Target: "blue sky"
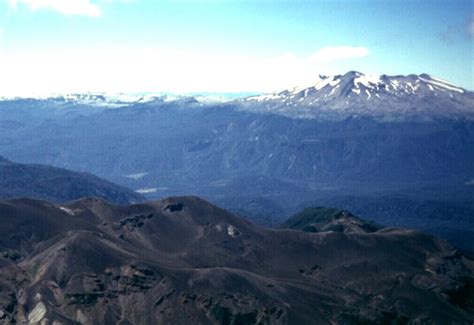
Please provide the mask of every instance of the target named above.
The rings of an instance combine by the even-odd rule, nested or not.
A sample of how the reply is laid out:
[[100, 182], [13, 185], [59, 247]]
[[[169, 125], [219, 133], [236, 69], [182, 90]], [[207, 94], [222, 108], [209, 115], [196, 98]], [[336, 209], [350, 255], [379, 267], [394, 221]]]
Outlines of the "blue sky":
[[230, 1], [223, 0], [201, 1], [167, 0], [0, 0], [0, 94], [97, 91], [120, 92], [166, 91], [177, 92], [266, 92], [309, 83], [319, 74], [341, 74], [353, 69], [369, 74], [394, 74], [427, 73], [472, 90], [474, 86], [473, 76], [474, 40], [474, 1], [432, 0], [381, 1], [356, 0], [340, 1]]

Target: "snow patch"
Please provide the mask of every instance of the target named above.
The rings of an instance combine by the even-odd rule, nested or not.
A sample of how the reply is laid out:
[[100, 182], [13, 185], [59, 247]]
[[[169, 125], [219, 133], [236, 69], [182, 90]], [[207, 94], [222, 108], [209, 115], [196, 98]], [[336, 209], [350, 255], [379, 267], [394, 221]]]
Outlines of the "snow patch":
[[371, 95], [369, 91], [369, 90], [366, 89], [365, 91], [368, 97], [367, 98], [368, 101], [371, 97]]
[[413, 92], [417, 89], [409, 82], [406, 83], [409, 88], [411, 88], [412, 93]]
[[396, 80], [391, 80], [390, 83], [393, 87], [394, 89], [398, 89], [400, 85], [400, 83]]
[[442, 80], [434, 78], [428, 79], [421, 77], [420, 78], [421, 80], [427, 83], [429, 83], [439, 88], [443, 88], [448, 90], [455, 91], [460, 93], [464, 93], [464, 91], [462, 88], [456, 87], [454, 86], [439, 80]]
[[75, 214], [71, 209], [64, 207], [63, 208], [62, 206], [58, 208], [69, 215], [74, 216]]
[[453, 84], [445, 80], [435, 77], [430, 76], [430, 80], [431, 79], [438, 82], [448, 85], [458, 88], [460, 87], [457, 87]]
[[316, 83], [314, 87], [316, 90], [320, 90], [328, 85], [332, 87], [334, 87], [339, 84], [340, 80], [334, 76], [328, 76], [330, 77], [326, 77]]
[[79, 309], [78, 309], [76, 313], [76, 320], [81, 324], [87, 324], [89, 320], [87, 316]]
[[219, 179], [221, 180], [217, 180], [210, 183], [211, 186], [218, 187], [226, 186], [228, 183], [229, 182], [225, 180], [227, 179]]
[[380, 77], [379, 75], [366, 75], [362, 74], [355, 78], [354, 80], [354, 84], [357, 88], [359, 83], [360, 84], [361, 84], [368, 88], [371, 88], [381, 82]]
[[144, 173], [138, 173], [126, 175], [125, 177], [130, 178], [136, 180], [138, 180], [142, 178], [148, 174], [147, 172], [142, 172]]
[[140, 194], [145, 194], [156, 193], [158, 190], [158, 188], [142, 188], [135, 191]]
[[227, 228], [227, 232], [230, 237], [234, 238], [240, 234], [236, 227], [232, 226], [234, 225], [229, 225]]
[[290, 166], [289, 164], [288, 170], [291, 169], [296, 161], [297, 158], [296, 155], [291, 155], [290, 157], [289, 155]]
[[28, 320], [30, 324], [39, 324], [43, 319], [47, 312], [45, 304], [41, 301], [39, 301], [34, 308], [28, 315]]
[[337, 86], [333, 87], [333, 88], [329, 94], [329, 96], [332, 96], [336, 90], [339, 86], [338, 84]]
[[245, 100], [257, 100], [258, 102], [262, 101], [266, 101], [275, 99], [279, 99], [283, 97], [282, 96], [278, 94], [273, 93], [271, 94], [261, 95], [257, 96], [249, 97]]

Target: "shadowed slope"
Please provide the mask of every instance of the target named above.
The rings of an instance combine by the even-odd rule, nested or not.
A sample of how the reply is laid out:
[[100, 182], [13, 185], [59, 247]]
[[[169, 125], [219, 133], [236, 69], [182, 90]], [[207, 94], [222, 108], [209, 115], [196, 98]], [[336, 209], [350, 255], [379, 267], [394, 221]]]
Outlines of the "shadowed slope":
[[11, 162], [5, 159], [0, 156], [0, 197], [6, 198], [19, 197], [25, 197], [50, 200], [58, 202], [63, 202], [85, 197], [99, 197], [115, 203], [131, 203], [140, 202], [144, 200], [142, 196], [124, 187], [112, 183], [95, 176], [91, 174], [75, 172], [64, 169], [42, 165], [20, 164]]
[[[217, 323], [221, 324], [266, 323], [329, 323], [406, 321], [410, 320], [467, 323], [472, 322], [473, 302], [473, 264], [443, 240], [413, 231], [390, 228], [367, 232], [357, 231], [308, 233], [296, 230], [272, 230], [259, 227], [195, 197], [178, 197], [130, 206], [115, 206], [97, 199], [83, 199], [63, 205], [55, 205], [33, 200], [8, 200], [0, 203], [0, 216], [2, 220], [0, 248], [6, 252], [0, 260], [0, 304], [2, 321], [58, 321], [64, 324], [145, 323]], [[362, 220], [346, 216], [338, 220]]]

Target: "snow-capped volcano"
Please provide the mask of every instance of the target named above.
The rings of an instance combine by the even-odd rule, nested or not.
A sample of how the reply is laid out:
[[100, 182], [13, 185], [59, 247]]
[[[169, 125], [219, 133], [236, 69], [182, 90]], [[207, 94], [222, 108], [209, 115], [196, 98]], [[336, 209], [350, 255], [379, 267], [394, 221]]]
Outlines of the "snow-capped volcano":
[[269, 112], [297, 118], [340, 118], [349, 115], [368, 115], [383, 118], [397, 119], [411, 117], [431, 118], [438, 117], [456, 117], [460, 115], [467, 115], [474, 116], [474, 93], [427, 74], [402, 76], [368, 75], [358, 72], [351, 71], [343, 75], [327, 76], [319, 76], [313, 86], [305, 87], [297, 87], [279, 92], [240, 99], [236, 102], [245, 110]]

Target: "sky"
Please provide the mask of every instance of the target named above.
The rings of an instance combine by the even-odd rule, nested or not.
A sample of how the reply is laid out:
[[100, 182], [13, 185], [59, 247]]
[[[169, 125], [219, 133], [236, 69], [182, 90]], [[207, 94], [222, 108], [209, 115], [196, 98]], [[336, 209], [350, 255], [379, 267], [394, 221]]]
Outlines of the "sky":
[[353, 69], [368, 74], [385, 74], [390, 75], [427, 73], [468, 89], [474, 90], [474, 0], [385, 0], [308, 1], [286, 0], [210, 0], [206, 1], [178, 0], [0, 0], [0, 96], [82, 92], [167, 92], [180, 93], [203, 92], [269, 92], [302, 85], [310, 85], [320, 75], [342, 74]]

